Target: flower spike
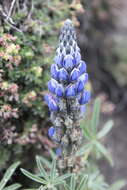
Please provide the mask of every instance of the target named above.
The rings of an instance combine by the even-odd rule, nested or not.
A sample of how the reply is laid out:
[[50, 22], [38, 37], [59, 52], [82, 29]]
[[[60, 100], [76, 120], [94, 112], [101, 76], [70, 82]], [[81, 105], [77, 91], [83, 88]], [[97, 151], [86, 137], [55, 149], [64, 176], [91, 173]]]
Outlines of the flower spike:
[[[56, 151], [57, 156], [63, 159], [67, 157], [68, 155], [73, 154], [73, 144], [76, 146], [81, 144], [82, 140], [82, 130], [79, 125], [80, 120], [83, 116], [86, 109], [85, 104], [89, 102], [90, 98], [90, 92], [85, 90], [85, 86], [88, 80], [88, 75], [86, 69], [86, 64], [81, 58], [80, 49], [77, 44], [76, 35], [73, 25], [71, 20], [67, 19], [64, 24], [61, 30], [58, 47], [56, 51], [56, 55], [54, 59], [55, 63], [51, 65], [51, 78], [48, 84], [48, 88], [51, 93], [45, 96], [45, 100], [49, 108], [51, 113], [50, 115], [53, 126], [48, 131], [49, 136], [53, 141], [57, 143], [58, 147]], [[71, 145], [72, 147], [70, 147], [70, 143]]]

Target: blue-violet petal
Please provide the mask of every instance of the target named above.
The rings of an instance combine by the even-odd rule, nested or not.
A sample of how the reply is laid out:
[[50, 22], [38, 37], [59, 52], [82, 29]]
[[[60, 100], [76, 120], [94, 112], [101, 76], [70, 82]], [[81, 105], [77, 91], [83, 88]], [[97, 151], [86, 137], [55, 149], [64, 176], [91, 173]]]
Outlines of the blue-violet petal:
[[74, 66], [73, 59], [72, 55], [69, 54], [65, 56], [64, 60], [63, 65], [66, 69], [67, 70], [71, 70], [73, 67]]
[[59, 70], [59, 81], [67, 81], [69, 77], [68, 72], [67, 73], [66, 69], [62, 68]]
[[86, 72], [86, 63], [85, 62], [81, 60], [79, 63], [78, 70], [79, 68], [80, 75]]
[[73, 81], [77, 80], [79, 76], [79, 70], [76, 68], [74, 68], [71, 73], [70, 76], [70, 80]]
[[48, 130], [48, 134], [50, 138], [51, 137], [53, 136], [55, 132], [55, 128], [54, 127], [50, 127]]
[[62, 85], [60, 84], [58, 84], [55, 90], [55, 94], [59, 97], [63, 97], [64, 95], [64, 89]]
[[59, 109], [59, 108], [56, 102], [53, 98], [50, 98], [49, 101], [48, 105], [51, 112], [52, 111], [58, 111]]
[[88, 103], [90, 99], [90, 92], [88, 91], [84, 91], [81, 96], [79, 100], [79, 104], [82, 105]]
[[51, 79], [48, 83], [48, 88], [50, 92], [55, 93], [55, 91], [57, 87], [57, 81], [55, 79]]
[[56, 64], [52, 64], [51, 67], [51, 74], [52, 78], [56, 79], [57, 80], [58, 80], [58, 76], [59, 70], [57, 65]]
[[76, 90], [75, 85], [69, 85], [66, 89], [65, 93], [67, 98], [70, 97], [76, 96]]

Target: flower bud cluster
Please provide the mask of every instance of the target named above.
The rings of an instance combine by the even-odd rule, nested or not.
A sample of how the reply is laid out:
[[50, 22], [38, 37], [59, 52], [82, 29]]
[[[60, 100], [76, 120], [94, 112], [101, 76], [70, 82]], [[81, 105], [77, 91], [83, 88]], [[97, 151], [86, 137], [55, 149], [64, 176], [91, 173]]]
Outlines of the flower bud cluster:
[[[68, 152], [67, 147], [75, 143], [80, 144], [81, 142], [80, 136], [82, 136], [81, 131], [79, 127], [79, 122], [81, 118], [83, 112], [85, 108], [85, 104], [89, 102], [90, 96], [90, 92], [84, 88], [88, 80], [88, 75], [86, 71], [86, 64], [81, 58], [80, 50], [77, 44], [75, 31], [71, 21], [70, 20], [66, 20], [62, 29], [59, 40], [59, 45], [56, 51], [56, 55], [54, 59], [55, 63], [51, 65], [51, 79], [48, 83], [48, 88], [50, 93], [45, 96], [45, 101], [47, 102], [49, 109], [51, 113], [51, 119], [54, 126], [49, 129], [49, 135], [55, 142], [59, 144], [63, 152]], [[60, 156], [61, 152], [60, 149], [58, 149], [57, 152]], [[64, 149], [65, 146], [65, 151]], [[64, 153], [67, 154], [69, 153]]]

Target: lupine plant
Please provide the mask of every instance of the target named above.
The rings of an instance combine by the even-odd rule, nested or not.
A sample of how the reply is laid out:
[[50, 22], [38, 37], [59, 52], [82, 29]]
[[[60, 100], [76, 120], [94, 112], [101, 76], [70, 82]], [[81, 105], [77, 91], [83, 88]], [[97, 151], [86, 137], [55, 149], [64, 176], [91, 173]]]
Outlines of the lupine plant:
[[90, 96], [90, 92], [85, 89], [84, 86], [88, 80], [88, 75], [86, 72], [86, 63], [81, 60], [80, 50], [77, 44], [76, 39], [76, 35], [72, 24], [70, 20], [66, 20], [60, 34], [59, 45], [57, 49], [55, 59], [54, 58], [55, 64], [52, 64], [51, 69], [51, 79], [48, 83], [48, 88], [50, 93], [45, 96], [45, 99], [51, 112], [51, 118], [53, 125], [49, 130], [49, 135], [58, 145], [56, 152], [59, 157], [59, 168], [63, 169], [67, 169], [74, 168], [75, 163], [74, 156], [78, 148], [82, 141], [82, 131], [80, 127], [80, 120], [85, 109], [85, 104], [89, 102]]
[[51, 150], [50, 153], [53, 160], [52, 163], [48, 160], [43, 157], [37, 156], [36, 159], [38, 171], [38, 174], [33, 174], [21, 168], [22, 173], [34, 181], [39, 183], [38, 187], [28, 190], [108, 190], [119, 190], [123, 187], [125, 183], [123, 180], [118, 182], [114, 184], [110, 187], [105, 181], [98, 168], [95, 164], [93, 160], [102, 157], [100, 156], [105, 156], [110, 163], [113, 164], [108, 152], [105, 147], [101, 143], [101, 138], [103, 137], [111, 130], [113, 123], [112, 121], [108, 121], [104, 126], [104, 128], [99, 131], [98, 130], [100, 111], [100, 100], [97, 98], [94, 105], [92, 117], [87, 119], [87, 117], [81, 123], [80, 121], [87, 110], [85, 108], [90, 99], [90, 92], [86, 90], [86, 84], [88, 81], [88, 75], [86, 71], [86, 63], [81, 60], [80, 50], [77, 44], [76, 39], [76, 35], [71, 20], [66, 20], [60, 34], [59, 45], [56, 51], [56, 55], [54, 59], [55, 63], [51, 65], [51, 79], [48, 83], [48, 87], [49, 93], [45, 95], [45, 100], [49, 108], [50, 112], [50, 116], [53, 126], [49, 128], [48, 134], [49, 136], [57, 146], [55, 155]]

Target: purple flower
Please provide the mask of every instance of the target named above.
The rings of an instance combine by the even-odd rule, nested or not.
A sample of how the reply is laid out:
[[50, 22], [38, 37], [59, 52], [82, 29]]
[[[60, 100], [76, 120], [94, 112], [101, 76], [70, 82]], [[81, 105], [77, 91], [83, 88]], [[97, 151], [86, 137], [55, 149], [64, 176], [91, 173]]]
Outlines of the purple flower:
[[73, 68], [74, 64], [74, 59], [72, 55], [70, 54], [69, 54], [65, 56], [63, 65], [66, 70], [71, 70]]
[[52, 111], [58, 111], [59, 109], [58, 105], [57, 104], [57, 99], [51, 95], [50, 94], [46, 94], [44, 98], [51, 112]]
[[81, 60], [79, 63], [78, 70], [79, 68], [80, 75], [86, 72], [86, 66], [85, 62]]
[[50, 111], [58, 111], [59, 109], [59, 108], [55, 100], [54, 99], [50, 99], [48, 106], [49, 106]]
[[51, 67], [51, 74], [52, 78], [56, 79], [57, 80], [58, 80], [58, 76], [59, 70], [56, 64], [52, 64]]
[[48, 88], [50, 92], [55, 93], [55, 92], [57, 85], [57, 81], [55, 79], [51, 79], [48, 83]]
[[79, 101], [79, 104], [82, 105], [88, 103], [90, 99], [90, 92], [88, 91], [84, 91], [81, 95], [81, 96], [78, 101]]
[[59, 54], [55, 56], [54, 60], [57, 65], [61, 67], [62, 67], [62, 56], [63, 55]]
[[65, 70], [67, 69], [61, 68], [59, 71], [59, 81], [68, 81], [69, 76], [67, 71]]
[[84, 89], [84, 82], [82, 80], [78, 80], [78, 82], [76, 84], [76, 89], [77, 93], [79, 93], [83, 91]]
[[71, 85], [67, 86], [65, 93], [65, 94], [67, 98], [76, 96], [76, 90], [75, 85]]
[[81, 105], [80, 110], [82, 115], [83, 114], [84, 114], [86, 110], [86, 105]]
[[64, 89], [62, 85], [60, 84], [58, 84], [55, 90], [55, 94], [59, 97], [63, 97], [64, 95]]
[[61, 156], [64, 148], [63, 144], [70, 141], [68, 136], [65, 138], [67, 127], [68, 129], [75, 128], [75, 123], [77, 124], [83, 115], [85, 111], [85, 105], [90, 99], [90, 92], [84, 90], [86, 84], [88, 80], [88, 75], [86, 69], [86, 64], [81, 58], [80, 50], [77, 44], [75, 31], [71, 21], [67, 20], [61, 30], [60, 38], [58, 47], [56, 51], [56, 55], [54, 59], [55, 63], [51, 67], [51, 79], [48, 83], [48, 90], [52, 93], [45, 96], [45, 100], [48, 106], [51, 113], [51, 120], [55, 127], [51, 127], [48, 132], [51, 139], [59, 144], [59, 148], [56, 151], [56, 155]]
[[45, 102], [48, 104], [49, 104], [49, 102], [52, 97], [50, 94], [46, 94], [44, 97]]
[[86, 81], [87, 83], [88, 81], [88, 74], [86, 73], [83, 74], [77, 79], [83, 82], [85, 86]]
[[81, 59], [81, 55], [79, 51], [76, 51], [75, 56], [75, 64], [79, 64], [79, 63]]
[[70, 76], [70, 80], [73, 81], [77, 80], [79, 76], [79, 70], [76, 68], [74, 68], [71, 73]]
[[61, 148], [57, 148], [56, 151], [57, 156], [61, 156], [62, 155], [62, 151]]
[[48, 134], [50, 138], [51, 137], [53, 136], [55, 132], [55, 128], [54, 127], [50, 127], [48, 130]]

